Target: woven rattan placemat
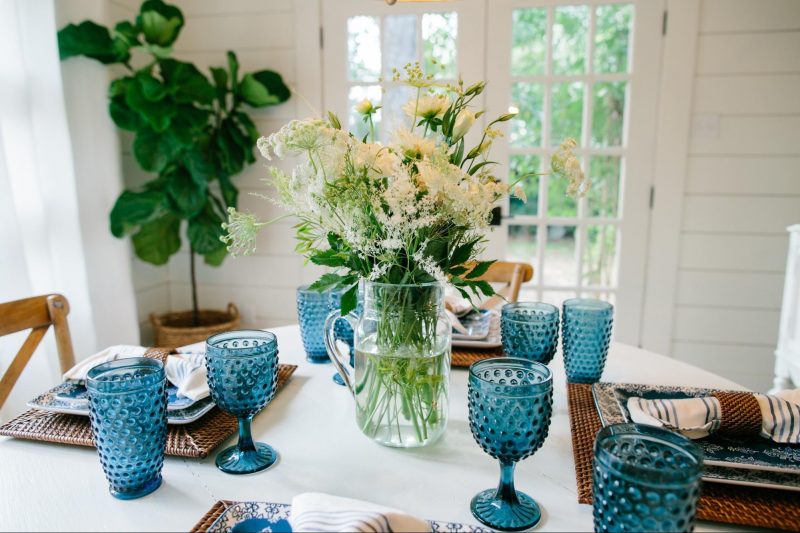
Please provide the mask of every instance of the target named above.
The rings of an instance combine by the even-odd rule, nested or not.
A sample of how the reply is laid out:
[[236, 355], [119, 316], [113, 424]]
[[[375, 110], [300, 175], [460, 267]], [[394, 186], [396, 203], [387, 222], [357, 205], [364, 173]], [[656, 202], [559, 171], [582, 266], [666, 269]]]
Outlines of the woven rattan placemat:
[[[792, 531], [800, 531], [800, 499], [796, 492], [762, 488], [714, 483], [704, 483], [702, 489], [697, 511], [697, 518], [704, 520]], [[602, 426], [594, 402], [590, 384], [567, 384], [569, 410], [579, 503], [592, 504], [592, 470], [593, 446], [596, 434]]]
[[235, 502], [227, 500], [221, 500], [216, 502], [202, 518], [194, 525], [190, 531], [192, 533], [205, 533], [229, 506], [235, 503]]
[[476, 362], [487, 358], [503, 356], [503, 351], [501, 347], [490, 349], [475, 349], [469, 348], [453, 347], [451, 358], [451, 367], [467, 367]]
[[[33, 440], [87, 446], [94, 446], [91, 428], [88, 417], [84, 416], [63, 414], [31, 409], [0, 426], [0, 435]], [[204, 458], [225, 440], [237, 431], [237, 419], [215, 407], [210, 412], [197, 421], [184, 425], [168, 425], [166, 455], [196, 458]], [[296, 365], [279, 364], [277, 390], [282, 388], [296, 369]]]

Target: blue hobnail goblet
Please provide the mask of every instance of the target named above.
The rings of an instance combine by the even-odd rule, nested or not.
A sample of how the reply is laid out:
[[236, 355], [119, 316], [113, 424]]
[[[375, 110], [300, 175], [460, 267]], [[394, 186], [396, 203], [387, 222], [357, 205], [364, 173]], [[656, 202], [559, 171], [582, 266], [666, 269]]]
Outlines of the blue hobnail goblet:
[[607, 357], [613, 325], [613, 306], [609, 303], [601, 300], [576, 298], [564, 301], [562, 317], [562, 340], [565, 368], [568, 381], [574, 383], [594, 383], [600, 380]]
[[659, 428], [634, 424], [618, 424], [605, 427], [597, 435], [594, 447], [593, 474], [593, 505], [594, 527], [596, 532], [650, 531], [655, 532], [688, 532], [693, 530], [699, 493], [703, 459], [701, 449], [689, 439], [679, 434]]
[[315, 363], [331, 363], [324, 341], [324, 323], [330, 311], [330, 297], [328, 291], [321, 292], [309, 289], [309, 284], [298, 287], [296, 296], [297, 304], [297, 310], [302, 340], [308, 362]]
[[88, 394], [91, 425], [102, 467], [109, 483], [109, 492], [116, 498], [126, 500], [139, 498], [156, 490], [161, 484], [167, 432], [167, 404], [166, 381], [163, 364], [157, 360], [149, 358], [127, 358], [97, 365], [88, 371], [86, 383]]
[[239, 438], [237, 445], [227, 448], [217, 455], [216, 464], [219, 469], [229, 474], [247, 474], [264, 470], [276, 462], [278, 454], [270, 445], [253, 441], [251, 431], [251, 419], [268, 404], [274, 396], [277, 383], [278, 363], [278, 348], [276, 336], [271, 332], [256, 330], [242, 330], [217, 334], [209, 337], [206, 343], [206, 361], [208, 380], [211, 396], [218, 407], [238, 418]]
[[556, 352], [558, 340], [559, 324], [559, 312], [557, 307], [546, 303], [530, 302], [507, 303], [501, 310], [501, 336], [504, 352], [506, 356], [527, 359], [546, 364], [552, 360]]
[[470, 506], [473, 516], [485, 525], [498, 530], [515, 531], [527, 529], [537, 524], [542, 516], [539, 506], [531, 497], [514, 489], [514, 469], [517, 462], [531, 455], [540, 448], [547, 436], [552, 412], [552, 374], [546, 366], [540, 363], [524, 359], [503, 357], [488, 359], [475, 363], [470, 367], [468, 391], [470, 428], [475, 439], [485, 452], [499, 461], [501, 470], [499, 488], [483, 490], [473, 498]]

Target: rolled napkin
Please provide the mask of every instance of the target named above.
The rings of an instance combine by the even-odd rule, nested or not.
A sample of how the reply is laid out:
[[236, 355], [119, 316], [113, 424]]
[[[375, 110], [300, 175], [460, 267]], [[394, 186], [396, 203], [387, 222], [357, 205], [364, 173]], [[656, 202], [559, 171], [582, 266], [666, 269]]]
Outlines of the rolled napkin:
[[[196, 401], [209, 396], [210, 392], [208, 388], [206, 369], [204, 361], [205, 353], [198, 350], [193, 346], [180, 349], [181, 353], [167, 355], [165, 362], [165, 373], [168, 381], [177, 387], [179, 396], [185, 396]], [[62, 376], [65, 381], [84, 382], [90, 369], [100, 364], [120, 359], [144, 356], [150, 349], [141, 346], [123, 345], [116, 345], [107, 348], [79, 362]]]
[[702, 438], [714, 433], [718, 433], [730, 436], [739, 436], [756, 434], [782, 444], [800, 444], [800, 389], [783, 391], [773, 395], [739, 392], [720, 392], [708, 397], [680, 399], [659, 399], [649, 400], [632, 396], [627, 401], [627, 406], [632, 422], [674, 430], [692, 439]]
[[470, 300], [463, 297], [461, 293], [454, 287], [448, 285], [445, 289], [445, 294], [444, 298], [445, 302], [445, 308], [457, 317], [464, 316], [474, 309]]
[[321, 532], [344, 531], [365, 532], [384, 531], [431, 532], [429, 523], [397, 510], [358, 500], [319, 493], [304, 493], [293, 498], [290, 520], [293, 531], [316, 531]]

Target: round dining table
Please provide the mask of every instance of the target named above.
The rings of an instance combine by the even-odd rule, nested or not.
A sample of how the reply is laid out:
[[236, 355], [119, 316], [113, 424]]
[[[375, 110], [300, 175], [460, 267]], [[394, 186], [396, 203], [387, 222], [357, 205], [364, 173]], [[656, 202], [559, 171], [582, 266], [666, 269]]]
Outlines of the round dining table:
[[[236, 441], [235, 435], [203, 460], [167, 456], [164, 463], [162, 486], [148, 497], [124, 502], [111, 496], [95, 449], [0, 437], [0, 530], [50, 531], [188, 531], [217, 500], [291, 502], [294, 496], [306, 492], [323, 492], [397, 508], [424, 519], [477, 524], [469, 510], [470, 499], [480, 491], [498, 484], [499, 465], [476, 444], [469, 429], [467, 401], [468, 369], [453, 368], [450, 378], [450, 415], [445, 435], [433, 445], [416, 449], [395, 449], [376, 444], [360, 432], [355, 423], [354, 401], [347, 389], [332, 382], [333, 365], [307, 363], [297, 325], [270, 329], [278, 336], [280, 362], [299, 365], [287, 384], [253, 421], [253, 437], [274, 447], [281, 454], [278, 462], [266, 471], [241, 477], [219, 472], [214, 463], [215, 453]], [[560, 352], [550, 365], [554, 375], [554, 406], [549, 435], [541, 449], [516, 467], [516, 487], [539, 502], [543, 515], [537, 531], [592, 531], [592, 506], [578, 504], [563, 363]], [[743, 389], [729, 380], [680, 361], [620, 343], [612, 343], [602, 381]], [[745, 529], [700, 522], [697, 531]]]

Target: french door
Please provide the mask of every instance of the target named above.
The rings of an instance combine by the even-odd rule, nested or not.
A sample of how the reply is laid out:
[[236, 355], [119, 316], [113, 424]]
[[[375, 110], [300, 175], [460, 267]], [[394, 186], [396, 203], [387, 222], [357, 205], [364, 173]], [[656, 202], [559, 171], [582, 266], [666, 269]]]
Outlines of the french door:
[[[457, 0], [446, 2], [399, 2], [392, 7], [379, 0], [340, 0], [323, 3], [325, 105], [357, 130], [363, 126], [351, 108], [364, 97], [383, 103], [377, 135], [381, 140], [404, 119], [398, 109], [411, 93], [392, 79], [393, 70], [415, 60], [442, 82], [489, 80], [483, 103], [489, 118], [514, 110], [518, 118], [503, 124], [504, 136], [494, 140], [492, 159], [499, 162], [497, 176], [503, 180], [534, 172], [547, 172], [550, 156], [566, 136], [577, 140], [583, 167], [592, 183], [585, 198], [574, 201], [566, 195], [566, 183], [544, 175], [524, 181], [528, 202], [506, 201], [501, 226], [492, 231], [485, 256], [533, 263], [535, 278], [523, 287], [521, 298], [560, 304], [564, 299], [576, 296], [598, 297], [616, 304], [616, 339], [638, 345], [644, 284], [663, 9], [662, 0], [630, 0], [616, 3], [605, 0]], [[481, 130], [476, 123], [473, 136]]]

